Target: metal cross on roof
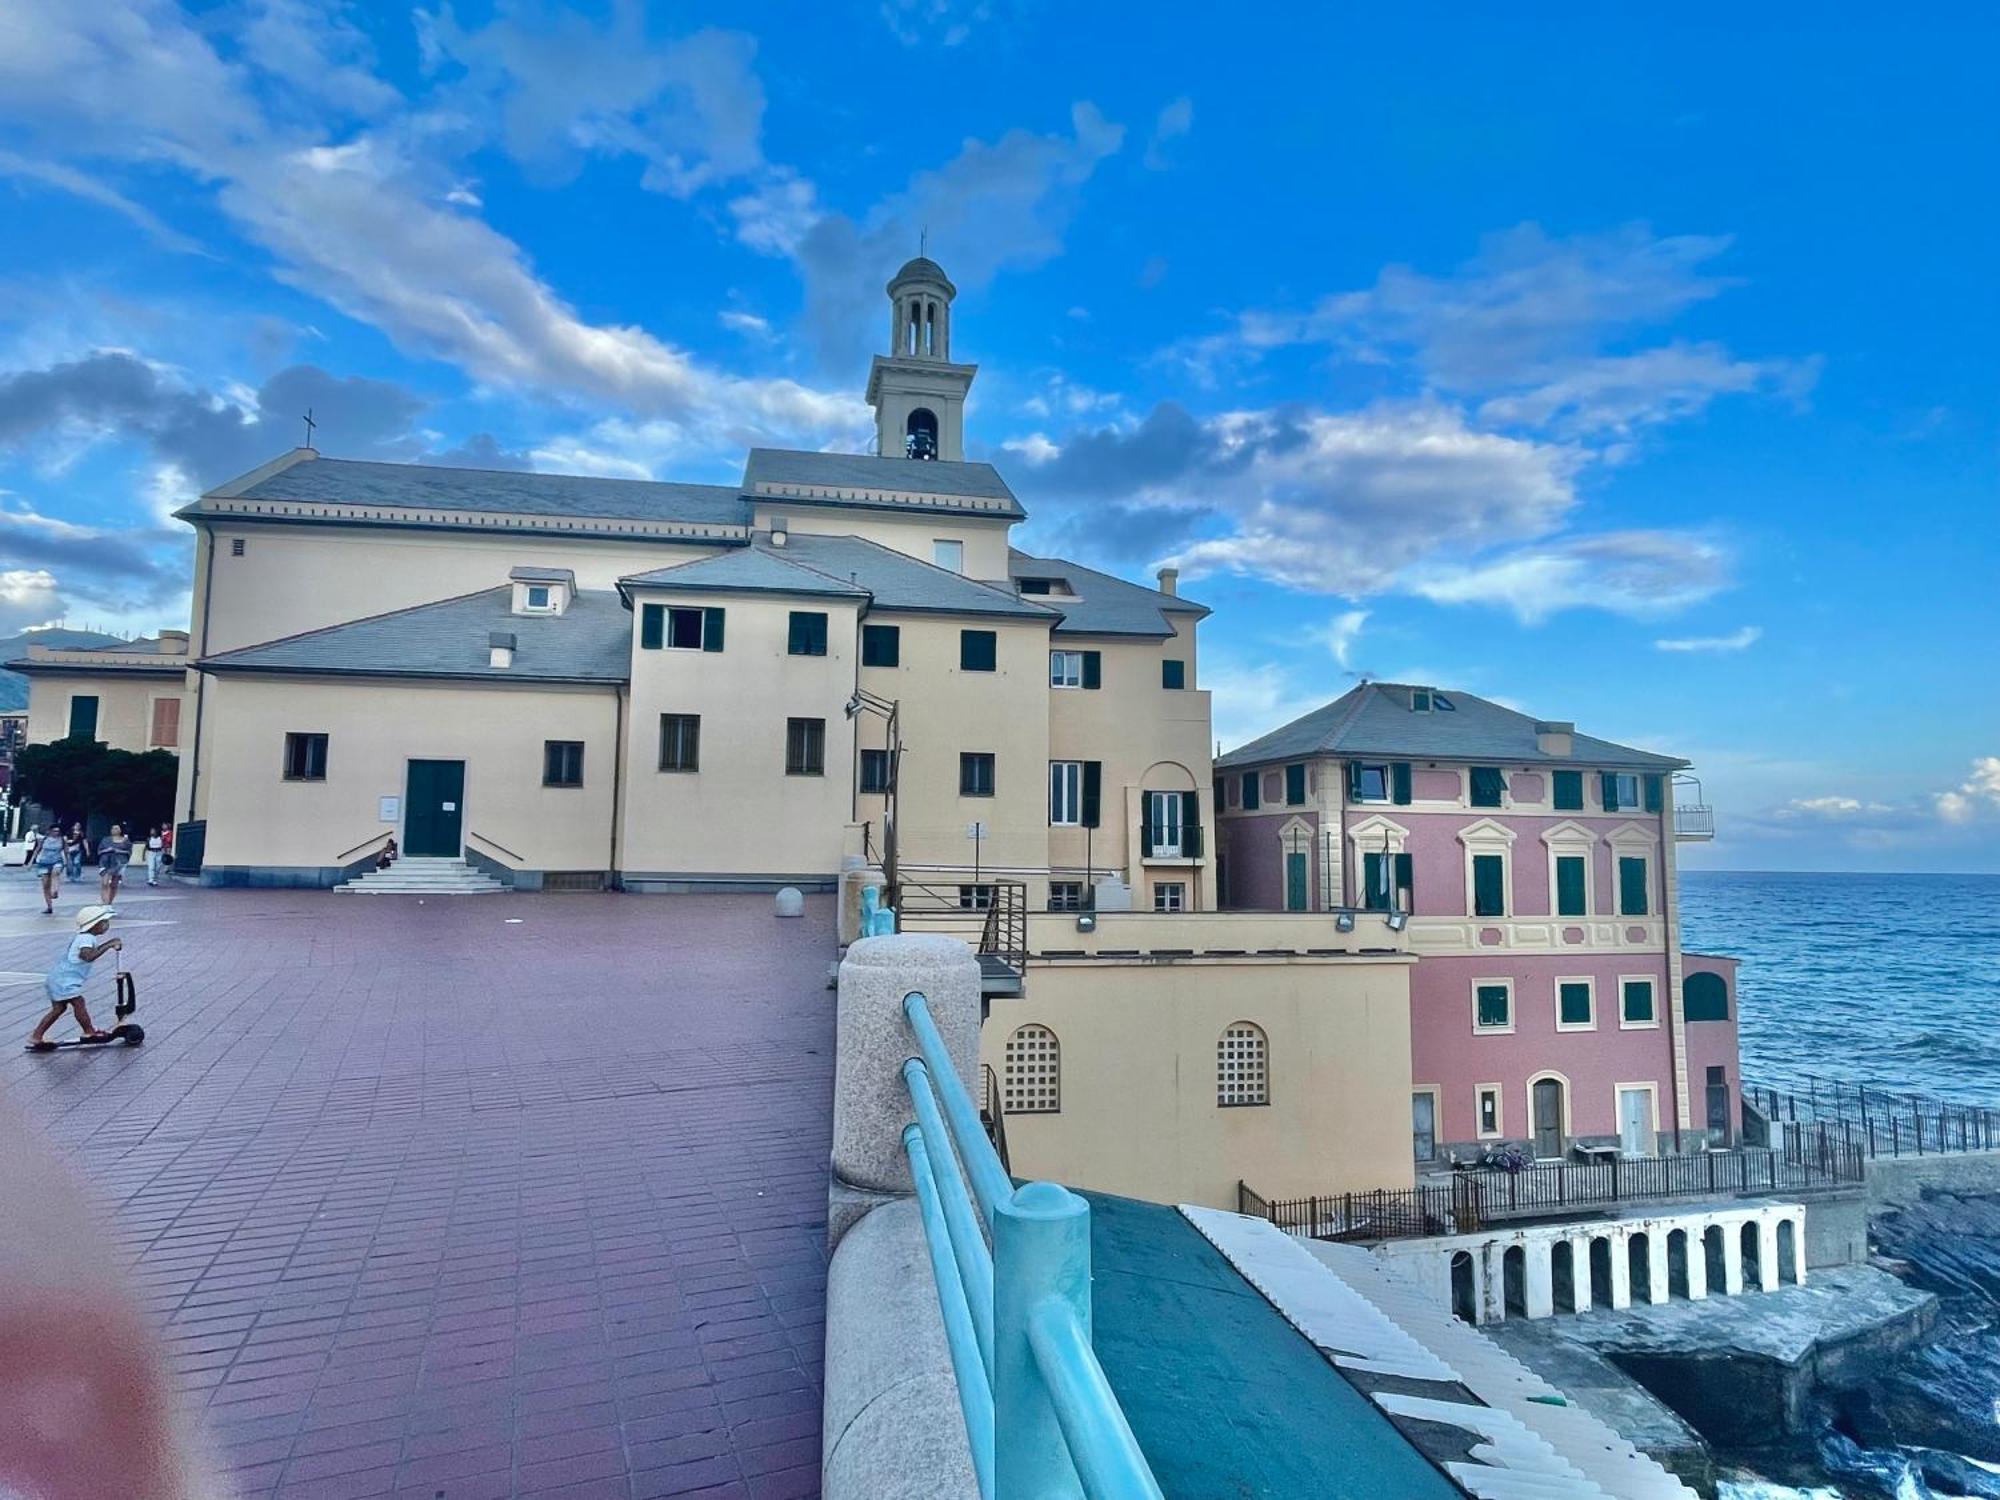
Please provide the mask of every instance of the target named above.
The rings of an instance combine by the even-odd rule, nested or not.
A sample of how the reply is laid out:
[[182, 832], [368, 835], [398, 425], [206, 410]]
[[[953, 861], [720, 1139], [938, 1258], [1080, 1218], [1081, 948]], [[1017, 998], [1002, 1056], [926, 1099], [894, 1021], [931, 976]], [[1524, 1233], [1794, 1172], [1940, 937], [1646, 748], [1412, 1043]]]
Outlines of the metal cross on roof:
[[313, 447], [313, 433], [316, 425], [310, 407], [302, 418], [306, 431], [305, 447], [309, 448]]

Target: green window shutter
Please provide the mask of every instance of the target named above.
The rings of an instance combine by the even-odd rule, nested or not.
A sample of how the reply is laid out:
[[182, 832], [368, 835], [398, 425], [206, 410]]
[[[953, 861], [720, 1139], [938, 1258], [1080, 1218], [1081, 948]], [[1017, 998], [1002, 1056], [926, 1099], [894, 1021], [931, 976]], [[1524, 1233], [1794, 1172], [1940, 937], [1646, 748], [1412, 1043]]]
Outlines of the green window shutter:
[[1142, 811], [1141, 826], [1141, 847], [1142, 857], [1150, 857], [1154, 851], [1154, 828], [1148, 811]]
[[99, 697], [95, 695], [74, 695], [69, 701], [69, 718], [68, 733], [69, 737], [95, 738], [99, 714]]
[[1304, 804], [1306, 800], [1306, 766], [1302, 763], [1286, 766], [1285, 771], [1285, 792], [1287, 804], [1295, 806]]
[[1101, 651], [1082, 651], [1082, 687], [1086, 690], [1096, 690], [1101, 688], [1102, 671], [1101, 666]]
[[1502, 806], [1504, 799], [1504, 775], [1498, 767], [1471, 767], [1470, 780], [1470, 801], [1472, 806], [1495, 808]]
[[1588, 983], [1566, 982], [1559, 985], [1559, 1021], [1565, 1025], [1587, 1025], [1591, 1023], [1591, 991]]
[[1644, 980], [1625, 981], [1623, 988], [1623, 1019], [1632, 1023], [1652, 1022], [1655, 1018], [1652, 982]]
[[657, 650], [663, 647], [664, 635], [665, 605], [648, 603], [641, 608], [641, 649]]
[[1346, 782], [1346, 794], [1349, 802], [1359, 801], [1360, 791], [1361, 765], [1357, 762], [1349, 762], [1345, 764]]
[[1395, 879], [1397, 888], [1408, 893], [1409, 908], [1414, 909], [1413, 855], [1409, 853], [1399, 853], [1394, 856]]
[[1182, 793], [1182, 840], [1183, 854], [1190, 858], [1202, 857], [1200, 819], [1200, 804], [1198, 792], [1190, 790]]
[[827, 654], [828, 618], [824, 612], [792, 611], [789, 616], [788, 637], [788, 654], [795, 655], [823, 656]]
[[1481, 854], [1473, 856], [1474, 895], [1474, 916], [1501, 916], [1505, 914], [1504, 873], [1504, 860], [1501, 855]]
[[1241, 798], [1242, 806], [1245, 811], [1255, 811], [1260, 808], [1261, 786], [1261, 771], [1245, 771], [1241, 778]]
[[1476, 988], [1477, 1024], [1482, 1027], [1503, 1027], [1509, 1024], [1509, 993], [1507, 987], [1500, 985], [1481, 985]]
[[1726, 1021], [1730, 1019], [1728, 994], [1726, 981], [1718, 974], [1704, 971], [1686, 974], [1683, 987], [1683, 1002], [1685, 1019], [1690, 1022], [1703, 1021]]
[[1648, 916], [1648, 896], [1647, 863], [1643, 858], [1619, 857], [1620, 916]]
[[1646, 812], [1656, 814], [1661, 813], [1663, 806], [1663, 793], [1662, 776], [1655, 774], [1650, 774], [1643, 777], [1643, 805]]
[[1101, 780], [1101, 761], [1084, 761], [1082, 765], [1081, 810], [1081, 822], [1083, 826], [1094, 828], [1100, 826]]
[[1553, 806], [1557, 811], [1580, 811], [1584, 808], [1581, 772], [1572, 770], [1558, 770], [1553, 773]]
[[1557, 914], [1564, 916], [1587, 916], [1587, 862], [1582, 856], [1558, 856], [1556, 864], [1557, 886]]
[[1619, 810], [1615, 773], [1600, 772], [1600, 784], [1602, 805], [1605, 812], [1613, 812]]
[[724, 651], [725, 611], [721, 607], [704, 607], [703, 651], [718, 653]]
[[1412, 800], [1412, 769], [1410, 763], [1404, 762], [1391, 763], [1392, 801], [1394, 805], [1409, 805]]
[[1364, 856], [1363, 885], [1363, 907], [1367, 910], [1386, 910], [1388, 903], [1384, 877], [1385, 856], [1378, 852], [1365, 852]]

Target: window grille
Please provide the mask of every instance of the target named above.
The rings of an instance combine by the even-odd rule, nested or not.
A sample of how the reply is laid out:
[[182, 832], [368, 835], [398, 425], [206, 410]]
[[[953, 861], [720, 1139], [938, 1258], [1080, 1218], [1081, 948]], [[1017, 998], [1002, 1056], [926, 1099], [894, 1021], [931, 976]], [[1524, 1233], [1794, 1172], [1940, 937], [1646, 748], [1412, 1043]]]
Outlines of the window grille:
[[1239, 1022], [1226, 1028], [1218, 1043], [1217, 1083], [1218, 1105], [1224, 1107], [1268, 1105], [1268, 1047], [1265, 1032], [1253, 1023]]
[[1054, 1032], [1042, 1025], [1028, 1024], [1017, 1028], [1009, 1037], [1004, 1048], [1003, 1111], [1012, 1114], [1060, 1112], [1060, 1044]]

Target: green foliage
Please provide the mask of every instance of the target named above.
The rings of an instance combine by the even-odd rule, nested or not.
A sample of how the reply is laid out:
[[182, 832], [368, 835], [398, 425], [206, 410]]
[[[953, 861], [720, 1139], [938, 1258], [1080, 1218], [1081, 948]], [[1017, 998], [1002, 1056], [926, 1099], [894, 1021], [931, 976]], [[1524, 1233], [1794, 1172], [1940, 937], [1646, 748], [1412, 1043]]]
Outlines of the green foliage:
[[177, 776], [177, 755], [167, 750], [136, 752], [110, 748], [87, 736], [74, 736], [49, 743], [23, 747], [16, 753], [13, 786], [20, 798], [38, 803], [65, 824], [97, 818], [124, 823], [129, 831], [171, 821]]

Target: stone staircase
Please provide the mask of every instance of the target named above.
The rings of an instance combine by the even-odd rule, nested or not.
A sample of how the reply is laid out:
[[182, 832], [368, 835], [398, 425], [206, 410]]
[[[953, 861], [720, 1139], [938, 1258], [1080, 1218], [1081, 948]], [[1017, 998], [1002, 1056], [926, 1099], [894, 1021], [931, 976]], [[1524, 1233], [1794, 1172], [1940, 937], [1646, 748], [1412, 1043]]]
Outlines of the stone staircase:
[[509, 886], [470, 866], [463, 858], [405, 856], [398, 859], [386, 870], [372, 870], [335, 887], [336, 892], [375, 895], [477, 895], [507, 891]]

